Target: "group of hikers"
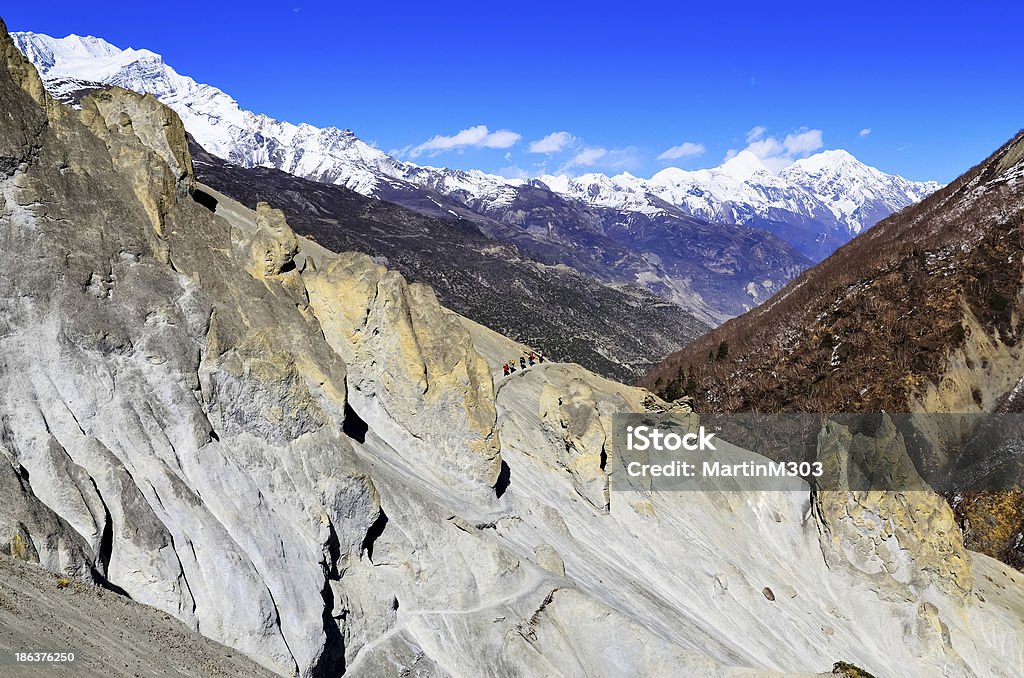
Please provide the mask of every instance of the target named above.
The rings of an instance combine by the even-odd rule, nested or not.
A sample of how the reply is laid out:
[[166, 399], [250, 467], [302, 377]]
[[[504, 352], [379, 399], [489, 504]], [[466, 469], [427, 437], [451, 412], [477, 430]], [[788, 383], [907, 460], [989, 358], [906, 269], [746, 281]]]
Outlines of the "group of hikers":
[[[538, 363], [543, 363], [545, 360], [543, 353], [540, 351], [531, 351], [518, 357], [519, 369], [525, 370], [528, 367]], [[516, 359], [513, 359], [502, 366], [504, 376], [508, 376], [517, 371], [516, 364]]]

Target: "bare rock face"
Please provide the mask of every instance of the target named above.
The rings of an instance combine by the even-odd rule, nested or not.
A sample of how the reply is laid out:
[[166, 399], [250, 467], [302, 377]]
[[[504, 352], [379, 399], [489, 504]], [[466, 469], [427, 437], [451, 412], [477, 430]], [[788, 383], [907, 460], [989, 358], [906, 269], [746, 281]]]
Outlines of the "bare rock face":
[[265, 278], [279, 275], [294, 265], [294, 259], [299, 249], [299, 241], [288, 225], [282, 212], [273, 208], [265, 202], [257, 204], [256, 215], [256, 232], [236, 245], [242, 250], [242, 256], [249, 259], [248, 271], [255, 278]]
[[597, 509], [606, 510], [609, 502], [609, 477], [605, 470], [610, 446], [611, 426], [608, 416], [603, 421], [591, 387], [583, 379], [571, 378], [545, 384], [540, 396], [539, 414], [546, 427], [565, 450], [558, 463], [568, 471], [579, 494]]
[[22, 468], [13, 461], [4, 449], [0, 446], [0, 490], [4, 498], [4, 510], [0, 515], [0, 552], [19, 560], [36, 563], [52, 571], [67, 573], [77, 578], [91, 581], [92, 553], [80, 534], [57, 515], [35, 496]]
[[436, 469], [442, 482], [462, 481], [477, 492], [495, 486], [501, 467], [492, 382], [487, 363], [476, 353], [469, 335], [456, 316], [439, 305], [430, 287], [408, 283], [398, 274], [374, 263], [367, 255], [350, 253], [338, 255], [304, 278], [311, 310], [323, 329], [327, 341], [348, 364], [350, 393], [354, 406], [367, 421], [376, 424], [391, 445], [399, 449], [417, 448], [418, 461]]
[[155, 233], [162, 240], [165, 236], [165, 220], [178, 198], [187, 195], [194, 187], [195, 181], [183, 125], [176, 115], [149, 95], [142, 95], [117, 88], [91, 94], [83, 99], [81, 119], [85, 126], [106, 144], [111, 159], [119, 166], [132, 169], [128, 174], [134, 194], [147, 213]]
[[47, 122], [45, 107], [59, 108], [46, 92], [35, 68], [25, 60], [12, 41], [5, 39], [0, 44], [0, 64], [4, 69], [8, 86], [0, 89], [0, 107], [6, 114], [0, 117], [0, 173], [8, 177], [38, 150], [40, 138]]
[[188, 198], [194, 180], [179, 120], [153, 99], [118, 90], [98, 95], [83, 107], [82, 122], [63, 107], [53, 116], [15, 83], [24, 67], [0, 69], [0, 91], [30, 144], [0, 188], [4, 198], [0, 331], [4, 357], [0, 369], [0, 432], [10, 459], [2, 476], [21, 506], [4, 501], [5, 531], [13, 553], [70, 574], [109, 582], [138, 601], [163, 609], [203, 634], [251, 654], [276, 672], [308, 674], [334, 666], [340, 656], [338, 624], [321, 616], [329, 584], [358, 553], [380, 510], [374, 484], [359, 468], [342, 428], [345, 408], [345, 365], [298, 309], [304, 295], [277, 278], [256, 281], [231, 251], [231, 226]]
[[186, 132], [180, 118], [165, 106], [160, 105], [151, 95], [142, 95], [116, 87], [88, 94], [81, 102], [83, 112], [82, 121], [106, 141], [108, 133], [115, 133], [120, 127], [122, 134], [136, 134], [143, 146], [160, 157], [175, 179], [178, 197], [183, 197], [195, 187], [195, 180]]
[[564, 561], [555, 549], [550, 544], [540, 544], [533, 549], [537, 564], [544, 569], [558, 576], [565, 576], [565, 571]]
[[[970, 564], [954, 515], [947, 502], [932, 492], [918, 476], [908, 454], [902, 437], [888, 416], [884, 416], [873, 437], [853, 434], [844, 426], [830, 421], [819, 435], [819, 459], [823, 462], [826, 474], [820, 482], [825, 488], [816, 492], [814, 505], [821, 532], [822, 550], [831, 566], [851, 566], [868, 575], [890, 578], [901, 585], [921, 589], [935, 585], [951, 595], [968, 598], [972, 578]], [[883, 470], [890, 476], [880, 487], [907, 488], [903, 491], [861, 490], [850, 487], [864, 487], [865, 483], [850, 482], [854, 467]]]

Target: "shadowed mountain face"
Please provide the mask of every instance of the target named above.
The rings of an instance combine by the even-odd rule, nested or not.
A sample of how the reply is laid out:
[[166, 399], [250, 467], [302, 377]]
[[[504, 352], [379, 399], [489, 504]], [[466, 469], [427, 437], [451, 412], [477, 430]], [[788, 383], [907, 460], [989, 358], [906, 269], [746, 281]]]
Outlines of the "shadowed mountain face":
[[[1019, 410], [1024, 363], [1021, 308], [1024, 297], [1024, 134], [1019, 134], [988, 159], [918, 205], [891, 216], [801, 276], [763, 306], [720, 327], [667, 359], [641, 382], [672, 398], [688, 393], [702, 409], [728, 411], [876, 411], [985, 412]], [[974, 526], [967, 534], [968, 544], [1024, 566], [1020, 528], [1024, 522], [1024, 498], [967, 496], [954, 498], [962, 519]]]
[[501, 243], [483, 234], [474, 223], [463, 219], [439, 219], [413, 212], [393, 204], [363, 196], [342, 186], [321, 184], [267, 168], [244, 169], [215, 158], [193, 143], [192, 151], [199, 180], [253, 208], [258, 201], [267, 201], [284, 211], [296, 232], [311, 237], [332, 251], [360, 251], [379, 258], [411, 280], [431, 284], [443, 304], [490, 328], [542, 350], [553, 359], [576, 362], [604, 376], [633, 381], [646, 372], [654, 362], [710, 329], [680, 308], [637, 286], [611, 286], [597, 282], [563, 265], [539, 263], [511, 244]]
[[[506, 226], [497, 238], [515, 242], [535, 259], [564, 263], [596, 279], [622, 284], [638, 284], [694, 313], [714, 325], [758, 305], [812, 263], [785, 241], [761, 229], [720, 222], [712, 223], [691, 215], [669, 203], [649, 195], [650, 209], [638, 210], [595, 204], [551, 192], [539, 181], [518, 186], [506, 202], [494, 204], [459, 195], [473, 209]], [[405, 204], [405, 197], [400, 195], [394, 201]]]

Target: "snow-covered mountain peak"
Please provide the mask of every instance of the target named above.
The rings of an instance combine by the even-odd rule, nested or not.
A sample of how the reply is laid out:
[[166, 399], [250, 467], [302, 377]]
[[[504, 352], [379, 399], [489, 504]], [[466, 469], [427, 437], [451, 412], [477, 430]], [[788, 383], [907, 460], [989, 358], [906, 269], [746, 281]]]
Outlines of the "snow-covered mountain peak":
[[537, 178], [553, 192], [572, 199], [581, 201], [593, 206], [610, 208], [622, 211], [635, 212], [651, 215], [664, 211], [662, 206], [653, 203], [649, 196], [645, 181], [632, 176], [627, 173], [612, 177], [599, 173], [589, 173], [573, 177], [566, 175], [542, 175]]
[[836, 166], [844, 164], [862, 164], [850, 153], [843, 149], [828, 149], [802, 159], [795, 161], [794, 164], [806, 166]]
[[667, 167], [654, 174], [648, 181], [652, 185], [664, 185], [677, 184], [692, 179], [695, 173], [674, 167]]
[[117, 71], [137, 62], [150, 62], [162, 64], [161, 56], [147, 49], [121, 49], [102, 39], [92, 36], [69, 35], [61, 39], [29, 32], [12, 34], [15, 43], [36, 66], [43, 78], [70, 77], [82, 80], [103, 81]]
[[843, 175], [847, 176], [860, 175], [885, 176], [881, 172], [861, 162], [847, 151], [840, 149], [828, 150], [797, 160], [787, 167], [781, 170], [779, 174], [783, 176], [814, 175]]
[[[63, 38], [54, 38], [47, 35], [30, 32], [23, 32], [14, 34], [15, 43], [22, 49], [27, 46], [34, 52], [40, 54], [50, 54], [59, 53], [66, 58], [72, 55], [88, 56], [93, 58], [114, 56], [125, 51], [100, 38], [93, 36], [82, 36], [71, 34]], [[46, 60], [41, 60], [37, 68], [46, 68]]]
[[759, 157], [749, 150], [742, 150], [717, 168], [717, 172], [726, 175], [739, 181], [746, 181], [758, 174], [771, 174], [770, 170], [768, 169]]
[[666, 202], [702, 219], [743, 223], [754, 225], [776, 223], [817, 224], [818, 232], [804, 235], [799, 245], [808, 256], [817, 258], [894, 211], [918, 201], [940, 187], [936, 182], [913, 182], [898, 176], [887, 174], [864, 164], [847, 151], [837, 149], [822, 152], [797, 161], [775, 175], [753, 152], [743, 150], [717, 167], [692, 171], [671, 167], [660, 171], [647, 180], [621, 175], [612, 178], [592, 174], [575, 177], [541, 177], [553, 190], [597, 206], [654, 213]]

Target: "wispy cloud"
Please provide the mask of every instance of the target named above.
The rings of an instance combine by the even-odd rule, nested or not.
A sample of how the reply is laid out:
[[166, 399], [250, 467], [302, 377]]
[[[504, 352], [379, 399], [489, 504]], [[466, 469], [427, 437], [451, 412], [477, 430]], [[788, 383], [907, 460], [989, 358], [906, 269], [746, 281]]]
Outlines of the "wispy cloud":
[[746, 137], [746, 141], [748, 144], [752, 143], [757, 140], [762, 138], [768, 131], [766, 127], [762, 126], [756, 126], [747, 133]]
[[[796, 160], [806, 156], [823, 147], [822, 130], [803, 127], [796, 130], [782, 138], [767, 135], [767, 127], [757, 126], [750, 130], [746, 136], [747, 145], [745, 149], [758, 157], [771, 171], [776, 172], [791, 164]], [[730, 149], [725, 159], [733, 158], [739, 151], [735, 149]]]
[[522, 138], [520, 134], [509, 130], [502, 130], [490, 131], [486, 125], [478, 125], [460, 131], [450, 136], [436, 135], [415, 147], [403, 149], [400, 154], [414, 158], [426, 153], [433, 155], [443, 152], [468, 148], [488, 148], [499, 149], [510, 148]]
[[509, 166], [503, 167], [497, 170], [495, 173], [507, 179], [526, 179], [530, 177], [530, 173], [526, 170], [514, 164]]
[[667, 149], [659, 155], [657, 159], [662, 160], [673, 160], [694, 157], [702, 155], [706, 149], [702, 144], [688, 141]]
[[581, 167], [591, 166], [599, 160], [605, 157], [608, 153], [607, 149], [598, 147], [592, 148], [584, 148], [563, 165], [564, 168]]
[[601, 147], [586, 147], [580, 150], [557, 170], [558, 173], [567, 173], [574, 169], [587, 168], [618, 170], [635, 169], [639, 163], [636, 146], [629, 146], [624, 148], [608, 149]]
[[822, 131], [802, 128], [802, 130], [792, 134], [787, 135], [783, 141], [783, 145], [788, 155], [796, 156], [805, 155], [810, 153], [823, 147]]
[[865, 128], [861, 130], [860, 129], [859, 136], [861, 137], [865, 137], [871, 134], [873, 129], [869, 128]]
[[529, 144], [529, 151], [532, 153], [540, 153], [547, 154], [556, 153], [564, 150], [574, 143], [576, 139], [573, 135], [565, 131], [557, 131], [549, 134], [538, 140], [534, 141]]

